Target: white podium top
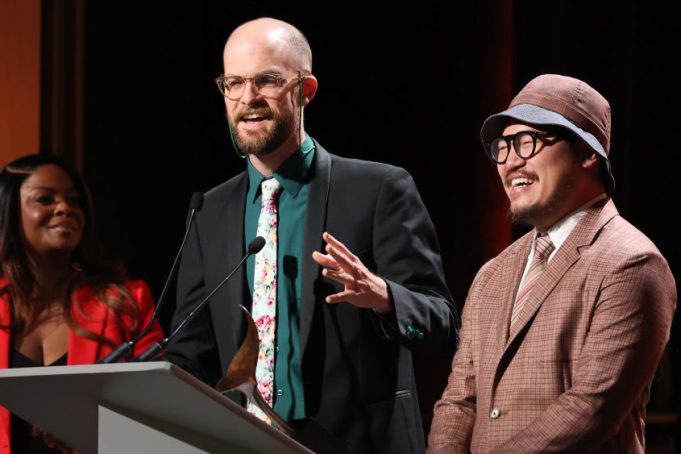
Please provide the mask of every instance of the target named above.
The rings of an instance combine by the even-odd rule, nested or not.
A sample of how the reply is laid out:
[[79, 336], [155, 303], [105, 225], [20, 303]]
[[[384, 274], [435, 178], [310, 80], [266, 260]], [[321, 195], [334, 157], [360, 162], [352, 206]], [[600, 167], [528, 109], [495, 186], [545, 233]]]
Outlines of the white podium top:
[[98, 413], [101, 406], [208, 452], [297, 453], [312, 453], [289, 437], [264, 423], [227, 398], [178, 367], [166, 362], [135, 363], [21, 368], [0, 370], [0, 403], [14, 413], [51, 434], [82, 453], [96, 453], [99, 426]]

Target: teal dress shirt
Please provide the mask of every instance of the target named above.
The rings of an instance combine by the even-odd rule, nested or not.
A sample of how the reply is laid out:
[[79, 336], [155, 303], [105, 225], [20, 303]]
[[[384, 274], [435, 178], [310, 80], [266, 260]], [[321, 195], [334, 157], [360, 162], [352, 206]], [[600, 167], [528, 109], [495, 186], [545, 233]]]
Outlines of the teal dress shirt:
[[[299, 150], [283, 163], [273, 176], [280, 184], [282, 188], [278, 203], [278, 276], [277, 297], [274, 400], [274, 409], [279, 415], [288, 420], [305, 418], [305, 403], [301, 365], [300, 322], [299, 314], [301, 301], [302, 263], [304, 226], [309, 190], [309, 176], [315, 149], [314, 144], [310, 137], [306, 137]], [[261, 208], [261, 184], [265, 177], [256, 170], [248, 161], [247, 167], [249, 182], [245, 211], [245, 244], [249, 244], [256, 236], [258, 220]], [[254, 287], [253, 279], [255, 260], [254, 255], [247, 261], [247, 280], [252, 295]]]

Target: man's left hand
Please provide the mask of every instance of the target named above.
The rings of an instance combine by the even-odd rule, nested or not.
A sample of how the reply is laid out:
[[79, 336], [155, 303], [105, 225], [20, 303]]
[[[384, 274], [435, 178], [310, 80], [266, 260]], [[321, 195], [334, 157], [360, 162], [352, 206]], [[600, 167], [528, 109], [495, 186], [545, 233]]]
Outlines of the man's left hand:
[[325, 248], [327, 255], [314, 251], [312, 257], [315, 261], [324, 268], [321, 272], [324, 276], [344, 285], [344, 290], [326, 297], [326, 303], [333, 304], [345, 301], [360, 308], [369, 308], [379, 313], [389, 313], [393, 311], [393, 305], [390, 299], [386, 282], [382, 279], [369, 271], [359, 258], [355, 255], [342, 243], [325, 231], [323, 238], [327, 243]]

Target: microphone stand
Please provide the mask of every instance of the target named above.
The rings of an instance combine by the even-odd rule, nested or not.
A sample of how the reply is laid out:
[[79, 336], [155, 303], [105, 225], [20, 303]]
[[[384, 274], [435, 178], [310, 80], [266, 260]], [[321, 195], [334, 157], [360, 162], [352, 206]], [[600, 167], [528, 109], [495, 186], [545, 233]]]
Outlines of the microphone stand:
[[184, 327], [194, 316], [197, 312], [201, 310], [209, 300], [236, 272], [249, 257], [261, 250], [265, 243], [264, 237], [256, 237], [249, 245], [246, 253], [235, 267], [180, 323], [170, 335], [153, 345], [140, 355], [131, 360], [135, 362], [140, 362], [149, 361], [155, 358], [167, 345]]
[[200, 192], [194, 192], [190, 202], [190, 212], [186, 230], [179, 249], [176, 255], [170, 272], [166, 280], [157, 304], [155, 309], [149, 322], [135, 338], [127, 342], [122, 343], [107, 356], [96, 361], [95, 364], [107, 364], [119, 361], [122, 358], [126, 357], [133, 351], [134, 347], [153, 327], [153, 323], [158, 317], [159, 310], [164, 302], [169, 285], [176, 273], [179, 265], [180, 258], [196, 214], [202, 207], [204, 195]]

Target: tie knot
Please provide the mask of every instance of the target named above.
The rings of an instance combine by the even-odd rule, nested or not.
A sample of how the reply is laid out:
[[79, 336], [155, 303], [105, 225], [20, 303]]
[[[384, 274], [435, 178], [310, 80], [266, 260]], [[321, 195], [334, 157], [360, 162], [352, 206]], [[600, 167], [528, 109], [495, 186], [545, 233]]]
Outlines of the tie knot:
[[547, 234], [537, 236], [535, 247], [535, 259], [546, 260], [555, 247], [550, 238]]
[[264, 180], [261, 184], [263, 202], [270, 202], [276, 199], [279, 193], [280, 185], [278, 181], [274, 178]]

